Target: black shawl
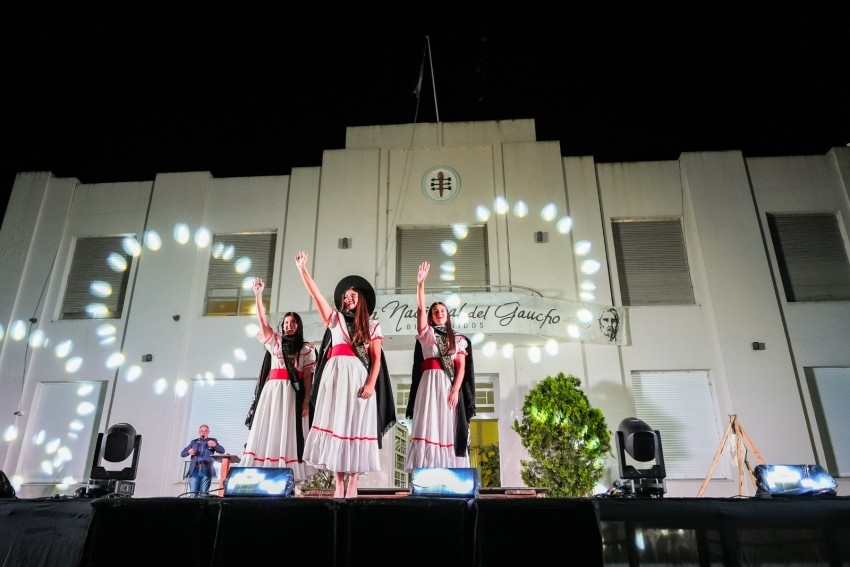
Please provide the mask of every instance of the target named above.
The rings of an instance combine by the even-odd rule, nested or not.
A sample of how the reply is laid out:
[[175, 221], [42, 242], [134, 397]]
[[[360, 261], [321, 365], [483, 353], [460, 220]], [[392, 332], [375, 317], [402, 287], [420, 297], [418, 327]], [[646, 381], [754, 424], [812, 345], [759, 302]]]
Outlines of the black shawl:
[[[391, 382], [383, 349], [381, 349], [381, 366], [375, 386], [375, 392], [377, 407], [377, 431], [378, 447], [382, 448], [382, 438], [396, 421], [395, 408], [395, 402]], [[319, 386], [332, 344], [331, 329], [326, 329], [319, 351], [316, 365], [313, 376], [313, 384], [310, 408], [310, 423], [312, 423]]]
[[[459, 457], [467, 456], [469, 447], [469, 423], [476, 414], [474, 368], [471, 341], [466, 337], [462, 335], [456, 335], [466, 338], [467, 344], [464, 376], [460, 391], [461, 396], [456, 407], [455, 455]], [[422, 374], [421, 366], [424, 358], [420, 341], [416, 339], [415, 344], [413, 365], [411, 374], [412, 380], [405, 417], [412, 419], [414, 410], [416, 395]]]

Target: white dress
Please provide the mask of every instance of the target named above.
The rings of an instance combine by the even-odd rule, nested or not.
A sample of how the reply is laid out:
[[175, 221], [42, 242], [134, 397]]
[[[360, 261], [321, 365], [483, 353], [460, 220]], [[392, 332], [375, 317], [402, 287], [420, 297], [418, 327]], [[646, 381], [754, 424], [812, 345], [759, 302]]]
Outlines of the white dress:
[[[336, 353], [326, 361], [315, 396], [316, 401], [312, 427], [305, 441], [304, 460], [317, 467], [334, 472], [361, 473], [380, 470], [379, 449], [377, 433], [377, 396], [373, 395], [367, 399], [360, 398], [358, 392], [368, 379], [368, 371], [358, 357], [339, 353], [345, 350], [352, 351], [340, 345], [352, 345], [343, 315], [335, 310], [327, 323], [331, 333], [332, 345], [337, 346]], [[379, 322], [370, 320], [370, 339], [383, 339]]]
[[[306, 480], [316, 473], [316, 469], [303, 462], [298, 463], [296, 419], [302, 419], [302, 431], [305, 436], [309, 430], [309, 417], [301, 417], [301, 407], [296, 407], [296, 393], [288, 378], [272, 377], [276, 374], [286, 375], [286, 370], [281, 343], [281, 334], [276, 330], [264, 345], [271, 354], [271, 371], [258, 400], [254, 418], [240, 466], [291, 468], [295, 482]], [[294, 365], [300, 376], [307, 369], [315, 367], [316, 355], [314, 344], [306, 342], [295, 358]], [[262, 341], [262, 334], [258, 333], [258, 340]]]
[[[453, 383], [444, 370], [440, 367], [423, 370], [416, 394], [413, 411], [411, 437], [406, 457], [405, 470], [410, 471], [419, 468], [443, 467], [448, 468], [466, 468], [470, 467], [468, 453], [462, 457], [455, 456], [455, 437], [457, 417], [456, 411], [449, 408], [447, 401]], [[422, 348], [423, 360], [440, 357], [434, 330], [429, 324], [417, 338]], [[452, 359], [453, 364], [457, 356], [466, 356], [467, 341], [465, 337], [456, 334], [455, 339], [456, 347]], [[458, 403], [464, 403], [460, 397]]]

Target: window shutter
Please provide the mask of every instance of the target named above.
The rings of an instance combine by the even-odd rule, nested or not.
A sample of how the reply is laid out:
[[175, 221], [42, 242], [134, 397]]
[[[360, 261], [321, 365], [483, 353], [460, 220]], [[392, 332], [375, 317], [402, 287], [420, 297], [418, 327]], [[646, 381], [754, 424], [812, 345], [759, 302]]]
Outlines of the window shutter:
[[261, 277], [265, 283], [264, 298], [270, 298], [273, 281], [273, 274], [276, 245], [276, 232], [263, 233], [215, 235], [210, 250], [211, 255], [208, 276], [205, 311], [205, 315], [247, 315], [253, 313], [254, 299], [253, 290], [244, 286], [245, 279]]
[[809, 214], [768, 214], [767, 219], [787, 302], [850, 300], [850, 266], [836, 215], [832, 213]]
[[424, 261], [430, 262], [429, 285], [432, 289], [458, 287], [483, 289], [489, 285], [489, 274], [486, 225], [464, 226], [462, 227], [443, 226], [431, 227], [397, 227], [397, 280], [400, 292], [416, 290], [419, 265]]
[[616, 255], [621, 298], [623, 306], [660, 305], [684, 305], [695, 304], [681, 224], [678, 219], [612, 221], [612, 232]]
[[[679, 372], [636, 372], [632, 374], [634, 397], [637, 417], [659, 432], [663, 449], [667, 478], [690, 479], [706, 478], [721, 438], [714, 400], [706, 371], [683, 371]], [[728, 478], [728, 468], [723, 465], [715, 468], [714, 477]]]
[[[77, 238], [74, 249], [73, 258], [63, 300], [61, 319], [116, 318], [121, 318], [133, 257], [123, 250], [122, 243], [127, 236]], [[94, 305], [101, 305], [104, 309], [91, 310]]]
[[806, 373], [813, 402], [815, 415], [826, 455], [827, 466], [831, 475], [837, 477], [850, 477], [850, 414], [847, 410], [850, 405], [850, 368], [837, 368], [807, 368]]
[[[91, 470], [90, 466], [97, 438], [106, 389], [105, 382], [46, 382], [38, 384], [32, 407], [34, 411], [29, 431], [32, 442], [25, 444], [26, 452], [21, 470], [25, 484], [66, 484], [87, 483]], [[122, 468], [127, 465], [109, 463], [111, 468]]]

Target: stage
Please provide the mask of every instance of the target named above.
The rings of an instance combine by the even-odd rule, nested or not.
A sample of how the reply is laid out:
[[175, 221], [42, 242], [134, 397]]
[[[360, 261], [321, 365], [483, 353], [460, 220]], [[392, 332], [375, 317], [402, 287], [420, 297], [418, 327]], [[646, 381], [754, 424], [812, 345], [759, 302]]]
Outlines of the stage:
[[542, 498], [531, 496], [481, 496], [477, 498], [424, 497], [395, 494], [391, 496], [366, 495], [350, 500], [306, 497], [104, 498], [0, 499], [0, 554], [3, 565], [61, 567], [134, 565], [227, 566], [248, 563], [274, 563], [300, 559], [317, 566], [364, 566], [376, 560], [407, 566], [432, 565], [467, 567], [527, 564], [532, 561], [554, 564], [607, 565], [850, 565], [850, 497], [755, 498]]

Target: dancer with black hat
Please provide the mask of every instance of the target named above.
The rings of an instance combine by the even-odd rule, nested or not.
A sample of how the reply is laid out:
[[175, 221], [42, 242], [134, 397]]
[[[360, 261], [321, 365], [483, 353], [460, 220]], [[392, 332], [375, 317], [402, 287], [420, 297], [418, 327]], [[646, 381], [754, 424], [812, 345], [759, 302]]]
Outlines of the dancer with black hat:
[[469, 422], [475, 414], [474, 375], [471, 344], [467, 337], [454, 331], [446, 304], [436, 301], [426, 310], [424, 286], [430, 267], [429, 262], [422, 262], [419, 267], [417, 279], [417, 341], [415, 345], [411, 387], [405, 416], [412, 420], [411, 440], [407, 451], [405, 469], [409, 471], [419, 468], [469, 468]]
[[327, 330], [320, 349], [313, 385], [313, 413], [312, 426], [305, 440], [304, 460], [312, 465], [332, 471], [335, 479], [335, 498], [350, 498], [358, 496], [358, 476], [362, 473], [380, 470], [379, 452], [382, 437], [395, 421], [395, 410], [390, 381], [382, 348], [383, 336], [379, 322], [370, 319], [375, 307], [376, 296], [372, 285], [360, 276], [352, 275], [339, 280], [334, 295], [335, 310], [324, 298], [307, 269], [308, 254], [302, 251], [294, 257], [303, 282], [314, 301]]

